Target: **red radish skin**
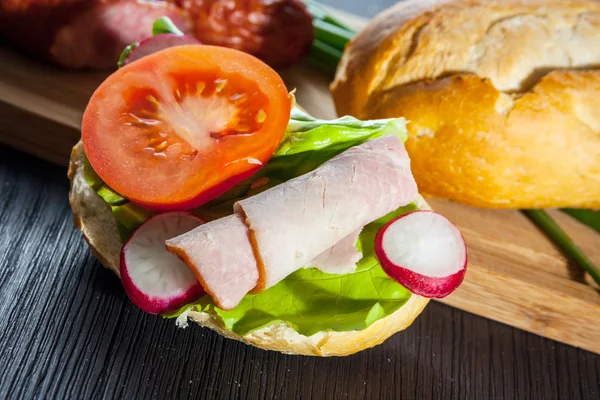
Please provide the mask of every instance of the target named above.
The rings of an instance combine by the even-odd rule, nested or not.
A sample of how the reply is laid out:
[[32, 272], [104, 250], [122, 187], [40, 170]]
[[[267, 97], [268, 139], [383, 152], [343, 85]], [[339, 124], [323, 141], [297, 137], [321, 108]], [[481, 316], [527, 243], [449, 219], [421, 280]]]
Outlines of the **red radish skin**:
[[144, 40], [136, 47], [131, 51], [123, 63], [124, 66], [143, 57], [157, 52], [164, 49], [182, 45], [197, 44], [201, 44], [198, 40], [193, 37], [186, 35], [180, 35], [169, 33], [161, 34], [150, 37]]
[[[448, 219], [437, 213], [427, 210], [419, 210], [398, 217], [388, 223], [379, 230], [375, 238], [375, 253], [382, 267], [387, 274], [412, 292], [418, 295], [429, 298], [442, 298], [447, 296], [460, 286], [464, 279], [466, 271], [468, 257], [466, 245], [463, 237], [459, 230]], [[437, 218], [440, 223], [448, 225], [444, 228], [450, 229], [453, 233], [457, 248], [458, 256], [458, 265], [449, 265], [445, 267], [450, 270], [448, 276], [431, 276], [421, 273], [415, 271], [415, 264], [410, 269], [406, 266], [398, 265], [391, 260], [389, 254], [385, 252], [384, 237], [389, 230], [394, 224], [403, 223], [403, 218], [423, 218], [423, 223], [430, 223], [432, 218]], [[429, 234], [435, 236], [435, 232]], [[434, 225], [430, 224], [430, 229]]]
[[[153, 314], [157, 314], [174, 310], [199, 298], [205, 293], [200, 283], [188, 266], [173, 254], [168, 252], [164, 244], [166, 240], [184, 233], [204, 223], [204, 221], [191, 213], [187, 212], [170, 212], [156, 215], [145, 222], [135, 231], [122, 248], [120, 256], [120, 274], [123, 286], [127, 295], [134, 304], [144, 311]], [[132, 262], [136, 257], [128, 256], [128, 252], [146, 250], [143, 257], [150, 258], [154, 262], [167, 261], [153, 268], [160, 277], [169, 278], [168, 268], [176, 268], [181, 281], [185, 276], [185, 285], [175, 288], [171, 287], [169, 291], [159, 296], [147, 293], [140, 288], [141, 284], [139, 277], [146, 275], [148, 271], [138, 271], [140, 265]], [[156, 227], [163, 227], [163, 231], [156, 234]], [[131, 250], [131, 246], [135, 243], [138, 248]], [[163, 289], [167, 286], [165, 281]]]

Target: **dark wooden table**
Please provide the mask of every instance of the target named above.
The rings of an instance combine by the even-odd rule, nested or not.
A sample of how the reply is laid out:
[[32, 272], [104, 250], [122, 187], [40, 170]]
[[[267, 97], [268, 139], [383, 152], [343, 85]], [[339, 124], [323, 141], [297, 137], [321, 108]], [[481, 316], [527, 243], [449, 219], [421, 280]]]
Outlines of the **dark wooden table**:
[[[74, 228], [67, 198], [68, 190], [66, 170], [0, 145], [0, 399], [55, 398], [60, 399], [122, 398], [129, 399], [229, 398], [328, 399], [337, 398], [400, 399], [528, 399], [600, 399], [600, 356], [530, 334], [432, 302], [409, 329], [394, 336], [382, 345], [350, 357], [326, 359], [282, 355], [253, 348], [194, 326], [185, 330], [176, 328], [173, 321], [142, 313], [128, 301], [117, 278], [94, 259], [79, 232]], [[371, 2], [331, 0], [326, 3], [368, 16], [389, 5], [389, 0]]]
[[433, 302], [409, 329], [394, 336], [382, 345], [350, 357], [326, 359], [292, 356], [259, 350], [227, 339], [196, 326], [184, 330], [176, 328], [173, 321], [143, 313], [128, 301], [117, 278], [93, 258], [79, 232], [74, 228], [68, 201], [66, 170], [0, 145], [0, 399], [54, 398], [59, 399], [120, 398], [132, 399], [203, 398], [311, 398], [320, 399], [343, 398], [486, 399], [491, 398], [534, 399], [600, 399], [600, 356], [561, 344]]

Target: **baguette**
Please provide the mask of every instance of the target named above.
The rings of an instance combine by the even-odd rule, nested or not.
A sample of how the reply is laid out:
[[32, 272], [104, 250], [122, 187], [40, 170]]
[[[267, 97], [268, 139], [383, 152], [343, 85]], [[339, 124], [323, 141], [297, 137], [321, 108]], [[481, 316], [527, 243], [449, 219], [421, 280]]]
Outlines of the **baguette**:
[[600, 70], [600, 27], [600, 3], [589, 0], [504, 0], [414, 1], [402, 2], [378, 15], [346, 48], [331, 88], [338, 114], [349, 114], [361, 119], [384, 118], [404, 116], [409, 120], [406, 147], [411, 157], [414, 174], [421, 193], [469, 205], [492, 208], [600, 207]]
[[[227, 337], [264, 349], [278, 351], [283, 353], [319, 356], [345, 356], [378, 345], [395, 333], [408, 327], [424, 308], [430, 299], [413, 294], [409, 300], [399, 310], [385, 318], [381, 319], [362, 331], [330, 332], [323, 331], [310, 336], [301, 335], [284, 323], [275, 324], [241, 336], [224, 328], [219, 319], [215, 318], [210, 313], [191, 311], [177, 319], [177, 325], [186, 327], [188, 319]], [[69, 199], [77, 228], [81, 230], [95, 257], [107, 268], [119, 276], [119, 257], [122, 245], [110, 207], [95, 192], [85, 179], [83, 168], [84, 146], [79, 142], [72, 150], [68, 174], [71, 184]], [[417, 201], [418, 208], [429, 209], [427, 203], [420, 196]]]

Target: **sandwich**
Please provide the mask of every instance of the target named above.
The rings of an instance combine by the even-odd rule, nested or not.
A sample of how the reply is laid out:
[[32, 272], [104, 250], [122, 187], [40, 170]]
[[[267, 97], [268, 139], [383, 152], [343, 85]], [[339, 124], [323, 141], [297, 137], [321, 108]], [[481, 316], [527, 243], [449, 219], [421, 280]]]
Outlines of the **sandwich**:
[[128, 63], [106, 79], [93, 94], [83, 116], [81, 141], [73, 148], [69, 172], [71, 182], [70, 201], [76, 223], [101, 264], [118, 274], [131, 301], [144, 311], [173, 319], [184, 328], [190, 320], [226, 336], [260, 348], [295, 354], [326, 356], [348, 355], [376, 345], [409, 326], [432, 298], [447, 296], [460, 285], [466, 272], [467, 252], [461, 233], [449, 220], [431, 210], [418, 192], [403, 142], [406, 138], [406, 121], [402, 118], [362, 121], [349, 116], [330, 121], [315, 119], [299, 108], [278, 74], [260, 60], [236, 50], [197, 44], [184, 44], [155, 52]]

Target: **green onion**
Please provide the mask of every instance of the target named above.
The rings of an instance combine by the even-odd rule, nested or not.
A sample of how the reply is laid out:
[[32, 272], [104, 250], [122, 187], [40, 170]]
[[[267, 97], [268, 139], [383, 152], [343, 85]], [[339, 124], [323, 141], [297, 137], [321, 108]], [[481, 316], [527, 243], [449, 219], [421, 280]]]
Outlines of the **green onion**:
[[308, 11], [312, 14], [315, 33], [315, 38], [308, 60], [311, 65], [325, 72], [333, 75], [341, 58], [343, 52], [346, 45], [354, 36], [355, 32], [329, 15], [325, 9], [317, 3], [312, 1], [306, 1]]
[[309, 56], [309, 61], [316, 63], [322, 67], [326, 72], [334, 73], [336, 69], [338, 63], [342, 55], [342, 51], [326, 43], [319, 40], [314, 40]]
[[544, 231], [557, 245], [561, 247], [565, 255], [566, 255], [591, 276], [598, 285], [600, 285], [600, 272], [586, 255], [575, 245], [571, 239], [555, 222], [544, 210], [523, 210], [524, 213]]
[[353, 37], [354, 33], [334, 25], [322, 20], [315, 19], [313, 23], [315, 30], [315, 35], [316, 39], [333, 47], [342, 52], [346, 45]]
[[562, 211], [568, 214], [582, 223], [586, 225], [599, 232], [600, 232], [600, 211], [596, 210], [571, 209], [568, 208], [566, 209], [562, 209]]
[[320, 20], [326, 22], [339, 28], [341, 28], [349, 32], [353, 33], [352, 30], [342, 23], [328, 14], [324, 7], [318, 3], [309, 0], [305, 0], [305, 3], [309, 12], [313, 17], [314, 20]]

